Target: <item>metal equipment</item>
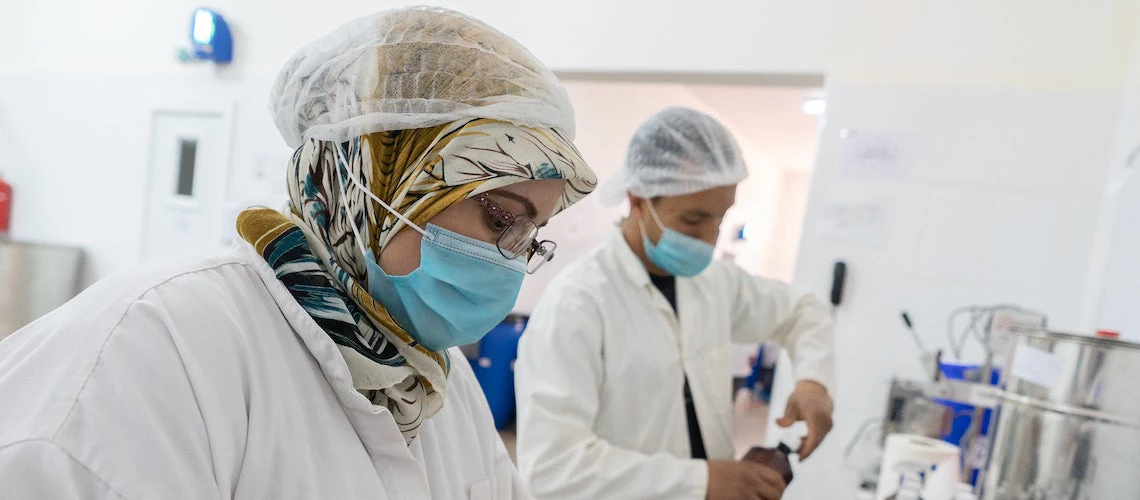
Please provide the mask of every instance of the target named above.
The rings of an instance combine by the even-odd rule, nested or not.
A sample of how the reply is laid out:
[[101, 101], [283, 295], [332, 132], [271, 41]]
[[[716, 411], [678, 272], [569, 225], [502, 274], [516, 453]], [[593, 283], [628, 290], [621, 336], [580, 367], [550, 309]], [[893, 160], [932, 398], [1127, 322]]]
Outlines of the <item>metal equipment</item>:
[[15, 242], [0, 238], [0, 339], [21, 328], [31, 321], [61, 305], [79, 292], [83, 255], [82, 250], [77, 248]]
[[1140, 498], [1140, 344], [1115, 340], [1040, 330], [1015, 330], [1017, 344], [1010, 361], [983, 493], [983, 499], [1020, 500], [1107, 500]]
[[892, 434], [912, 434], [936, 439], [940, 437], [945, 427], [952, 416], [948, 407], [933, 400], [929, 395], [928, 383], [896, 379], [891, 382], [886, 411], [882, 426], [882, 441]]

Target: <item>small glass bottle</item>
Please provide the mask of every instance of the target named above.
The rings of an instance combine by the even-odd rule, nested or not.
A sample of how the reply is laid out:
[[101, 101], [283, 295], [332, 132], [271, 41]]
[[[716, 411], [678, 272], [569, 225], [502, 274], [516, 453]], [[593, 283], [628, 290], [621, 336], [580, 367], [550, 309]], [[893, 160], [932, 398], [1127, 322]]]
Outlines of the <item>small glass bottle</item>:
[[789, 457], [793, 452], [785, 443], [780, 442], [776, 448], [752, 447], [744, 456], [742, 460], [758, 463], [772, 469], [783, 476], [785, 483], [790, 483], [793, 478], [793, 474]]

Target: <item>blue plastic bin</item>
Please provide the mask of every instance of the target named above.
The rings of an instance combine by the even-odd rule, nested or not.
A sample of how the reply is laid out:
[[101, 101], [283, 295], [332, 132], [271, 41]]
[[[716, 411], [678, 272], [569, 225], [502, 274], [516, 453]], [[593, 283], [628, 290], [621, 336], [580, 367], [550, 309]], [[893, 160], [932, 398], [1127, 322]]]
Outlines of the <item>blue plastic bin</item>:
[[505, 429], [514, 418], [515, 406], [514, 364], [517, 357], [518, 344], [528, 319], [524, 316], [512, 315], [491, 330], [478, 344], [478, 357], [468, 359], [487, 400], [497, 429]]

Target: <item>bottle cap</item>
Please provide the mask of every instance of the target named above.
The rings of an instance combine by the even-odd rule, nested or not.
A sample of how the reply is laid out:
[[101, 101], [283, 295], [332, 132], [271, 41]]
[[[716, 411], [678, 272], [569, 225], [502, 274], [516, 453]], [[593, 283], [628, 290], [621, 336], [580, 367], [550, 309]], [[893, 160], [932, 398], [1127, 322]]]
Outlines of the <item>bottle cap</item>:
[[790, 455], [796, 453], [791, 447], [781, 440], [777, 445], [777, 449], [782, 452], [786, 455]]
[[1101, 329], [1096, 332], [1096, 336], [1100, 338], [1113, 339], [1119, 339], [1120, 333], [1113, 330]]

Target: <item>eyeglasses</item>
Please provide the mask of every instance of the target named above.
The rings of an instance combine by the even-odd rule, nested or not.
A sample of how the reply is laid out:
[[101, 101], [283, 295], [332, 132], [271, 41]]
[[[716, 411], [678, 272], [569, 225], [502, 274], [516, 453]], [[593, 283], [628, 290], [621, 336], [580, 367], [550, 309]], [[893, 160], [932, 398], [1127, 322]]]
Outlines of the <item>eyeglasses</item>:
[[484, 208], [503, 229], [496, 243], [498, 249], [503, 256], [509, 259], [515, 259], [525, 254], [527, 259], [527, 274], [533, 274], [540, 268], [553, 258], [557, 246], [555, 242], [547, 240], [540, 241], [536, 239], [538, 232], [538, 225], [528, 217], [516, 215], [503, 208], [484, 194], [480, 194], [474, 197], [477, 203]]

